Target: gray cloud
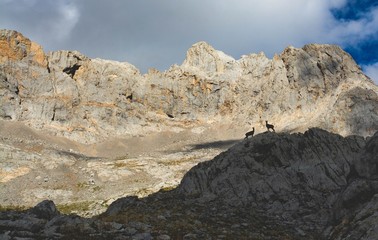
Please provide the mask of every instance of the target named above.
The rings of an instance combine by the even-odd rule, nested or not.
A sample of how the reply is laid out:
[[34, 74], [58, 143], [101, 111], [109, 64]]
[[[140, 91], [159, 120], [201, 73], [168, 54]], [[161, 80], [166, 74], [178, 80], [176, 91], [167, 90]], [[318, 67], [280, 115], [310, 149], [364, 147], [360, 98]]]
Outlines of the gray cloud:
[[347, 22], [335, 21], [330, 9], [343, 7], [347, 0], [240, 0], [236, 1], [222, 0], [183, 0], [179, 1], [165, 0], [78, 0], [74, 1], [66, 0], [0, 0], [0, 28], [16, 29], [40, 44], [48, 51], [64, 49], [77, 50], [89, 56], [128, 62], [135, 65], [144, 72], [151, 66], [163, 70], [176, 63], [181, 64], [185, 57], [186, 50], [195, 42], [206, 41], [216, 48], [236, 58], [244, 54], [264, 51], [269, 58], [289, 45], [300, 47], [307, 43], [324, 43], [347, 44], [352, 41], [358, 41], [368, 37], [372, 29], [378, 29], [378, 13], [373, 9], [363, 19]]
[[14, 29], [20, 31], [25, 35], [38, 41], [47, 48], [54, 48], [54, 46], [61, 44], [68, 40], [72, 37], [70, 33], [77, 23], [79, 19], [79, 14], [78, 10], [74, 4], [63, 0], [48, 1], [28, 0], [0, 0], [0, 28]]

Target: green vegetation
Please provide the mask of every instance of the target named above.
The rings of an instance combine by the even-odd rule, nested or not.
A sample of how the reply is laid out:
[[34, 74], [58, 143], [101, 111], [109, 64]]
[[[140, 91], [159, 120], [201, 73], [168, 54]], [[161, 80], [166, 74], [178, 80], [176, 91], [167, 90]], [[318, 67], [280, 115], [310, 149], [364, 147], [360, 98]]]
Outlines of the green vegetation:
[[115, 162], [113, 166], [113, 168], [126, 168], [130, 169], [135, 168], [141, 166], [141, 164], [138, 160], [134, 160], [122, 161], [118, 160], [120, 161]]
[[126, 162], [115, 162], [114, 165], [114, 167], [118, 168], [122, 168], [129, 167], [129, 164]]
[[129, 159], [129, 155], [128, 154], [124, 155], [118, 156], [113, 159], [114, 160], [116, 161], [121, 160]]
[[23, 211], [29, 208], [29, 207], [24, 206], [20, 205], [0, 205], [0, 212], [3, 211]]
[[162, 192], [166, 192], [174, 190], [174, 189], [178, 187], [176, 186], [166, 186], [168, 187], [164, 187], [159, 190]]
[[183, 157], [183, 158], [171, 160], [162, 160], [158, 161], [158, 163], [163, 165], [166, 166], [175, 166], [183, 164], [188, 162], [190, 163], [195, 162], [196, 158], [197, 157]]
[[77, 212], [82, 212], [90, 210], [90, 206], [95, 202], [92, 201], [86, 201], [82, 202], [78, 202], [63, 204], [59, 204], [56, 206], [59, 211], [64, 214], [69, 214]]
[[89, 184], [85, 182], [80, 182], [76, 184], [77, 188], [81, 189], [86, 188], [90, 185]]

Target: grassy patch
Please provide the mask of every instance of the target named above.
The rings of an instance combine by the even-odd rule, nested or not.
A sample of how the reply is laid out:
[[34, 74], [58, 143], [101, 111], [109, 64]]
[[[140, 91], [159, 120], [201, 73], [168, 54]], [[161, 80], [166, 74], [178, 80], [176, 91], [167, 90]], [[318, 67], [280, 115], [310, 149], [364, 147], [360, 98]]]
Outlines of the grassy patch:
[[69, 214], [77, 212], [82, 212], [90, 210], [90, 206], [95, 202], [92, 201], [86, 201], [82, 202], [78, 202], [63, 204], [59, 204], [56, 206], [59, 211], [64, 214]]
[[128, 161], [123, 160], [119, 160], [119, 161], [113, 163], [113, 168], [125, 168], [132, 169], [136, 168], [143, 167], [144, 164], [137, 160], [126, 160]]
[[116, 156], [113, 160], [117, 161], [118, 160], [124, 160], [129, 158], [129, 156], [127, 153], [126, 155]]
[[122, 168], [129, 167], [129, 164], [126, 162], [115, 162], [114, 165], [114, 167], [118, 168]]
[[89, 184], [85, 182], [80, 182], [76, 184], [76, 187], [80, 189], [86, 188], [89, 187]]
[[158, 161], [158, 164], [161, 164], [165, 166], [176, 166], [189, 162], [194, 163], [196, 162], [196, 158], [194, 157], [186, 157], [188, 158], [184, 158], [171, 160]]
[[0, 212], [3, 211], [23, 211], [29, 208], [29, 207], [17, 205], [0, 205]]
[[173, 186], [170, 186], [164, 187], [159, 190], [162, 192], [168, 192], [173, 190], [177, 188], [177, 185]]
[[102, 190], [101, 189], [101, 187], [100, 186], [97, 186], [93, 187], [92, 191], [93, 189], [93, 193], [94, 192]]

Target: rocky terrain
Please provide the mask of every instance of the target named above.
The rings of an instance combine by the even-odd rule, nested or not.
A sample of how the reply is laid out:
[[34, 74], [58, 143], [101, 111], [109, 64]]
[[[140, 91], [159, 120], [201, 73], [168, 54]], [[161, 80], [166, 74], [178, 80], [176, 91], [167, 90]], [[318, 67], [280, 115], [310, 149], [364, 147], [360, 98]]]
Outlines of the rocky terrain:
[[53, 136], [47, 136], [17, 122], [0, 121], [0, 160], [0, 185], [0, 204], [3, 208], [24, 207], [30, 207], [45, 199], [53, 200], [64, 213], [74, 212], [84, 216], [90, 216], [103, 212], [110, 203], [120, 197], [132, 195], [142, 197], [162, 189], [168, 189], [178, 185], [186, 171], [199, 162], [208, 160], [236, 142], [238, 140], [216, 141], [200, 144], [194, 142], [201, 142], [198, 138], [202, 136], [201, 140], [210, 141], [211, 137], [203, 137], [204, 134], [211, 135], [211, 130], [207, 130], [202, 134], [194, 133], [202, 129], [189, 130], [179, 133], [165, 132], [127, 139], [115, 139], [106, 142], [88, 145], [82, 144]]
[[378, 195], [378, 132], [371, 138], [356, 136], [343, 137], [320, 129], [311, 129], [303, 133], [278, 133], [266, 132], [238, 143], [212, 160], [200, 163], [186, 174], [178, 187], [170, 191], [161, 191], [144, 198], [131, 197], [121, 198], [112, 203], [104, 214], [90, 219], [81, 218], [74, 215], [60, 215], [52, 201], [44, 201], [33, 208], [22, 212], [10, 211], [0, 213], [0, 230], [4, 239], [15, 237], [69, 239], [102, 239], [106, 238], [119, 239], [376, 239], [378, 235], [377, 219]]
[[[140, 239], [152, 237], [160, 239], [200, 239], [209, 238], [244, 239], [321, 238], [344, 239], [350, 234], [367, 238], [376, 231], [359, 228], [359, 223], [368, 226], [373, 218], [375, 186], [374, 154], [370, 156], [377, 142], [369, 139], [378, 129], [378, 88], [361, 70], [350, 55], [337, 46], [312, 44], [299, 48], [289, 47], [269, 60], [263, 53], [245, 55], [237, 60], [203, 42], [196, 43], [188, 50], [184, 62], [163, 72], [153, 69], [144, 74], [129, 63], [89, 58], [76, 51], [60, 51], [45, 53], [42, 47], [15, 31], [0, 29], [0, 211], [0, 229], [3, 237], [60, 238], [72, 238], [72, 234], [101, 239], [114, 237]], [[265, 132], [265, 120], [273, 123], [278, 134]], [[242, 142], [245, 132], [254, 127], [256, 137]], [[314, 126], [329, 132], [314, 129], [302, 134]], [[363, 213], [359, 218], [355, 213], [358, 209]], [[130, 196], [145, 197], [153, 193], [150, 197], [139, 199]]]

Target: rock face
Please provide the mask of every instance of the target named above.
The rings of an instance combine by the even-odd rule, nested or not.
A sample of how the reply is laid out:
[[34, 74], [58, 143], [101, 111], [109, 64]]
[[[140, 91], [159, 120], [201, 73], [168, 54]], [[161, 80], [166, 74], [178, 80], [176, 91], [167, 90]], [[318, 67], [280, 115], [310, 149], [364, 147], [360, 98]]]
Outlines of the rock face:
[[378, 87], [364, 75], [351, 57], [337, 46], [311, 44], [299, 49], [288, 47], [280, 54], [269, 60], [263, 53], [246, 55], [237, 60], [213, 48], [205, 42], [196, 43], [188, 50], [186, 59], [181, 66], [174, 65], [165, 72], [150, 70], [147, 74], [141, 75], [138, 69], [130, 64], [98, 59], [90, 59], [75, 51], [61, 51], [44, 54], [40, 46], [14, 31], [0, 30], [0, 118], [15, 121], [21, 121], [30, 126], [85, 143], [96, 142], [109, 136], [134, 135], [157, 131], [196, 126], [200, 124], [233, 124], [235, 128], [244, 128], [249, 123], [259, 127], [260, 133], [265, 120], [273, 121], [279, 131], [303, 131], [310, 127], [320, 127], [342, 135], [357, 134], [365, 136], [373, 134], [378, 128]]
[[15, 31], [7, 30], [1, 30], [0, 35], [0, 63], [5, 63], [9, 61], [23, 61], [27, 60], [32, 64], [36, 64], [45, 67], [47, 63], [46, 61], [46, 57], [42, 49], [42, 47], [26, 38], [21, 34]]

